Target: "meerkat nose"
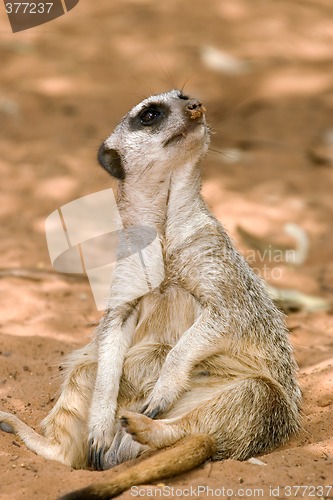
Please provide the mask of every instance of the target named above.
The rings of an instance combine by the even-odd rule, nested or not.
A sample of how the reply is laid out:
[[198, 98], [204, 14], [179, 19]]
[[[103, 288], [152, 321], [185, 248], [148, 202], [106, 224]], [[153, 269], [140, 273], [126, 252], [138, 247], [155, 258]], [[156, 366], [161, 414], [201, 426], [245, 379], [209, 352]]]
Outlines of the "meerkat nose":
[[206, 109], [205, 109], [200, 101], [195, 99], [191, 99], [186, 105], [186, 111], [189, 115], [191, 119], [196, 119], [201, 117], [206, 111]]
[[187, 105], [187, 109], [192, 110], [202, 107], [202, 103], [199, 101], [195, 99], [191, 99]]

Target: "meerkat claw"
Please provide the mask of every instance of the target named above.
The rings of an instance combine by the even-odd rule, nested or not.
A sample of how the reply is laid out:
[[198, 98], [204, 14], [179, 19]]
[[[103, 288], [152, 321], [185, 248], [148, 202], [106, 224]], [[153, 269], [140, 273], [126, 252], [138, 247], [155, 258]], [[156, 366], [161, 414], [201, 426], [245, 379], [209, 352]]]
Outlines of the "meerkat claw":
[[141, 413], [148, 417], [152, 419], [156, 419], [156, 418], [159, 414], [161, 411], [160, 405], [154, 408], [151, 410], [147, 409], [149, 408], [149, 405], [147, 405], [145, 410], [143, 411], [141, 411]]
[[106, 451], [105, 447], [101, 447], [97, 448], [97, 444], [95, 444], [93, 439], [92, 438], [89, 442], [88, 449], [87, 464], [88, 468], [93, 469], [91, 470], [101, 471], [106, 469], [108, 467], [106, 467], [104, 462], [104, 458]]
[[128, 418], [124, 416], [123, 415], [120, 419], [120, 422], [121, 426], [125, 428], [128, 424]]

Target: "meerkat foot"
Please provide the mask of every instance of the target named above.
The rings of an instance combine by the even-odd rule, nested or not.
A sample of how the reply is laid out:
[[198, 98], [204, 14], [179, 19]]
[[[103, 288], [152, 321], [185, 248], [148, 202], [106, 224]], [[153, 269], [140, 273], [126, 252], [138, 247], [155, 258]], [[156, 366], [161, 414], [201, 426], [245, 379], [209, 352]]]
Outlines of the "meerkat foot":
[[67, 465], [71, 465], [66, 458], [59, 445], [50, 441], [37, 433], [30, 427], [23, 422], [15, 415], [6, 412], [0, 411], [0, 430], [17, 435], [31, 451], [47, 459], [57, 460]]
[[16, 433], [15, 428], [15, 423], [17, 423], [18, 419], [16, 416], [6, 412], [0, 411], [0, 429], [5, 432], [14, 434]]
[[149, 435], [152, 429], [152, 419], [146, 416], [141, 414], [127, 411], [129, 412], [124, 412], [120, 419], [120, 423], [127, 433], [131, 435], [134, 440], [142, 444], [148, 444], [149, 439]]
[[173, 444], [186, 435], [185, 431], [180, 426], [169, 423], [165, 420], [153, 420], [145, 415], [128, 411], [125, 411], [120, 419], [120, 422], [125, 431], [131, 435], [133, 439], [141, 444], [150, 446], [152, 448], [161, 448], [173, 445]]

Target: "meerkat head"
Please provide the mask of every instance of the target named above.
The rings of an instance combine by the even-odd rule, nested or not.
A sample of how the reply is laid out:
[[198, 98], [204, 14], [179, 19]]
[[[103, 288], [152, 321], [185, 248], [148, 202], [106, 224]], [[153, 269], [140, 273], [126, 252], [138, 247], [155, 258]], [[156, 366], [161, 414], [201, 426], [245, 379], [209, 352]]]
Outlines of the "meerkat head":
[[114, 131], [104, 142], [99, 149], [98, 156], [99, 163], [114, 177], [121, 180], [132, 178], [142, 177], [142, 174], [151, 175], [171, 172], [185, 164], [195, 164], [207, 150], [209, 142], [209, 132], [205, 118], [205, 107], [196, 99], [191, 98], [178, 90], [173, 90], [168, 92], [152, 96], [144, 100], [132, 109], [120, 122]]

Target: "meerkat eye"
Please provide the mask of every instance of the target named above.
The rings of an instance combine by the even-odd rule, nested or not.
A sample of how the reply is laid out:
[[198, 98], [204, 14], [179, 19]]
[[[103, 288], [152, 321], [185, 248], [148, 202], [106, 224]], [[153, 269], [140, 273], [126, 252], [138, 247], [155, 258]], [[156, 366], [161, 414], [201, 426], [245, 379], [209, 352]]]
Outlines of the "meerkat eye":
[[150, 126], [156, 123], [162, 116], [162, 111], [157, 108], [153, 107], [150, 107], [145, 109], [140, 113], [139, 118], [142, 125], [146, 126]]
[[179, 99], [188, 100], [189, 100], [189, 96], [185, 95], [181, 92], [179, 92], [178, 97]]

